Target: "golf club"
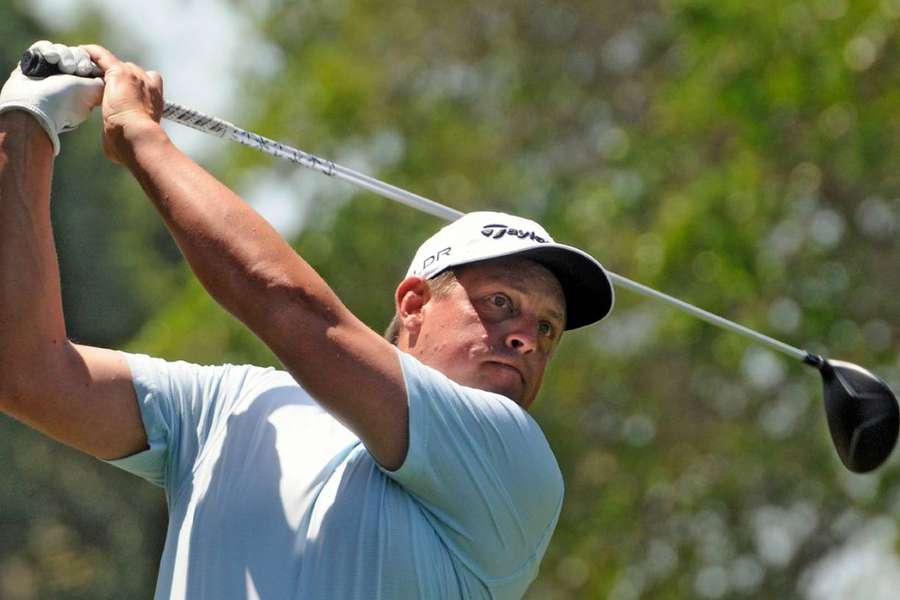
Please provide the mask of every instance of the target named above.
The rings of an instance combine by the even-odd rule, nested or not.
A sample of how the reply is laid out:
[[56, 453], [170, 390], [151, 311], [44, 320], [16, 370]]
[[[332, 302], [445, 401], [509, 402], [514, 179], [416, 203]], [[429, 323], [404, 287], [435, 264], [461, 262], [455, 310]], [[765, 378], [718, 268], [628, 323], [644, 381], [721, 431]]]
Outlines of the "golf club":
[[[614, 273], [607, 271], [616, 286], [662, 302], [716, 326], [744, 336], [817, 369], [823, 380], [825, 410], [831, 437], [843, 464], [851, 471], [861, 473], [872, 471], [886, 461], [895, 446], [900, 428], [900, 412], [895, 395], [885, 382], [867, 370], [854, 364], [825, 358], [785, 343]], [[434, 216], [452, 221], [462, 216], [461, 212], [335, 163], [238, 127], [228, 122], [167, 101], [163, 113], [164, 118], [206, 133], [234, 141], [349, 183]], [[20, 63], [23, 73], [31, 77], [43, 77], [59, 74], [58, 66], [48, 62], [38, 53], [29, 50], [24, 54]], [[95, 67], [94, 77], [102, 75], [100, 69]]]

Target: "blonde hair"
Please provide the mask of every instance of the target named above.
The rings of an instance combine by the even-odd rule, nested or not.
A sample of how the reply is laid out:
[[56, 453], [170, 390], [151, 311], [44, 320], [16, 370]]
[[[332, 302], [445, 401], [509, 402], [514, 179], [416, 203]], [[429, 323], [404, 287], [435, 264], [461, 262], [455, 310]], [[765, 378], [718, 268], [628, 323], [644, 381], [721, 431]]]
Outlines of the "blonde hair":
[[[426, 281], [429, 287], [432, 297], [439, 299], [448, 295], [450, 290], [457, 284], [457, 278], [454, 269], [448, 269], [435, 277]], [[402, 328], [402, 323], [400, 319], [399, 313], [396, 312], [384, 333], [384, 338], [393, 345], [396, 345]]]

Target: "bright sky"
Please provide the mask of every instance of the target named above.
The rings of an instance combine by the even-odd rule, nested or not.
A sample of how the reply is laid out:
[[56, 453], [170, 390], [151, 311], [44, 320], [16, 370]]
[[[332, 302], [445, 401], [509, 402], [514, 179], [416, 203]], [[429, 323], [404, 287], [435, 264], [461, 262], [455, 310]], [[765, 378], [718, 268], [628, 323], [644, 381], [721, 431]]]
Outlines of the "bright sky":
[[[236, 11], [231, 4], [222, 0], [158, 0], [152, 3], [130, 3], [126, 9], [117, 0], [37, 0], [31, 4], [34, 14], [51, 28], [61, 28], [88, 9], [100, 11], [117, 34], [103, 40], [84, 40], [103, 44], [123, 59], [139, 61], [146, 68], [158, 71], [163, 74], [166, 99], [238, 124], [242, 93], [234, 73], [249, 65], [278, 64], [277, 52], [260, 38], [244, 15]], [[317, 177], [296, 175], [284, 180], [265, 171], [247, 179], [253, 182], [240, 191], [285, 237], [291, 237], [302, 229], [307, 206], [320, 187]], [[196, 158], [205, 159], [228, 148], [228, 143], [175, 124], [166, 124], [166, 129], [180, 148]], [[340, 189], [333, 192], [336, 198], [346, 197], [348, 190]], [[255, 8], [264, 10], [265, 3], [256, 3]]]
[[[129, 3], [125, 10], [123, 3], [112, 0], [38, 0], [32, 3], [36, 15], [49, 26], [61, 28], [89, 8], [96, 7], [119, 33], [112, 38], [94, 41], [108, 47], [121, 58], [140, 61], [144, 67], [161, 72], [164, 76], [167, 99], [228, 119], [230, 99], [237, 97], [236, 80], [230, 75], [232, 66], [244, 65], [255, 57], [254, 49], [263, 47], [245, 20], [225, 2], [218, 0], [192, 0], [188, 2], [172, 0], [160, 0], [150, 3]], [[208, 139], [179, 127], [176, 134], [193, 149], [195, 144], [208, 145]]]

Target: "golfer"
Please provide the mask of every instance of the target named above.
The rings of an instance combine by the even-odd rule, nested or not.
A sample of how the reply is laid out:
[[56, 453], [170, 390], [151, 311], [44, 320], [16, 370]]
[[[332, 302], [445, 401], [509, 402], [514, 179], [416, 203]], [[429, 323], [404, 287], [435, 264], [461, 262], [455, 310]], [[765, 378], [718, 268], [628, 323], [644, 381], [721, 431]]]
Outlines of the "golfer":
[[[543, 433], [527, 412], [564, 331], [603, 319], [613, 305], [613, 290], [602, 266], [580, 250], [556, 243], [538, 223], [502, 213], [470, 213], [423, 242], [395, 293], [396, 315], [385, 339], [355, 318], [320, 277], [255, 211], [173, 145], [159, 124], [164, 99], [160, 75], [121, 61], [101, 46], [68, 47], [41, 42], [33, 46], [68, 74], [87, 75], [91, 59], [105, 71], [104, 79], [65, 75], [33, 80], [14, 70], [0, 95], [0, 409], [57, 440], [94, 455], [164, 488], [170, 517], [156, 590], [157, 599], [375, 599], [520, 598], [535, 577], [559, 516], [563, 498], [563, 478]], [[75, 344], [67, 339], [50, 220], [50, 181], [54, 155], [60, 152], [59, 133], [78, 126], [95, 106], [103, 106], [103, 145], [109, 158], [129, 169], [152, 201], [193, 270], [208, 292], [273, 350], [287, 371], [251, 366], [200, 366]]]

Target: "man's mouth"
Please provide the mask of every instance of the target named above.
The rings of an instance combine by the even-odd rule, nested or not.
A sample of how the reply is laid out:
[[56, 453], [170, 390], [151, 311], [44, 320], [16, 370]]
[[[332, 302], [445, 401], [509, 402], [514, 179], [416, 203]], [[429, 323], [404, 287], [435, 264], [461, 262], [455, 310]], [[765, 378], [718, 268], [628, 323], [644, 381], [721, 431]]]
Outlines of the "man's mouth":
[[508, 370], [516, 374], [524, 386], [525, 379], [523, 374], [520, 369], [510, 364], [499, 361], [487, 361], [487, 365], [488, 364], [498, 367], [504, 370]]

